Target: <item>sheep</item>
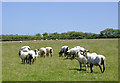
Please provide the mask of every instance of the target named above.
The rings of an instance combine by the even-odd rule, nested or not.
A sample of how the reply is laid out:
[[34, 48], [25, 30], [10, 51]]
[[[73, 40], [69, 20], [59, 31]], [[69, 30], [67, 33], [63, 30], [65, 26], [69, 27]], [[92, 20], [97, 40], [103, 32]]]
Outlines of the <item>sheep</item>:
[[59, 57], [62, 56], [63, 52], [65, 57], [66, 57], [67, 52], [69, 49], [69, 47], [67, 46], [63, 46], [62, 45], [61, 50], [59, 53]]
[[[104, 73], [105, 69], [105, 58], [106, 60], [105, 56], [96, 54], [97, 53], [88, 53], [90, 52], [85, 50], [83, 53], [83, 55], [87, 58], [89, 65], [90, 63], [90, 69], [92, 74], [93, 70], [92, 69], [93, 65], [99, 66], [99, 67], [101, 71], [101, 73]], [[103, 65], [103, 69], [102, 71], [101, 65]]]
[[[77, 52], [80, 52], [80, 48], [76, 47], [70, 49], [70, 50], [67, 51], [66, 55], [67, 54], [67, 58], [68, 58], [68, 56], [71, 56], [71, 59], [74, 59], [74, 57], [76, 57], [76, 56], [79, 57], [77, 56]], [[72, 56], [71, 55], [72, 55]]]
[[25, 59], [26, 61], [27, 62], [26, 58], [27, 59], [26, 57], [28, 54], [29, 49], [30, 51], [30, 47], [28, 46], [24, 46], [22, 47], [21, 48], [19, 52], [19, 55], [22, 60], [22, 63], [25, 64]]
[[52, 47], [46, 47], [46, 55], [49, 56], [49, 52], [52, 58], [53, 52], [53, 51]]
[[80, 52], [80, 50], [85, 51], [85, 48], [84, 48], [80, 46], [77, 46], [73, 48], [78, 48], [79, 50]]
[[22, 59], [22, 63], [25, 64], [25, 59], [27, 63], [27, 58], [28, 52], [25, 52], [21, 50], [20, 49], [19, 54], [20, 58]]
[[19, 41], [19, 43], [22, 43], [22, 41]]
[[39, 49], [36, 49], [34, 50], [36, 54], [36, 60], [39, 56]]
[[22, 46], [21, 49], [23, 52], [28, 52], [30, 49], [30, 47], [28, 46]]
[[45, 58], [46, 54], [46, 48], [43, 47], [39, 49], [39, 52], [41, 57], [44, 56]]
[[78, 61], [80, 65], [80, 71], [81, 69], [81, 65], [84, 64], [85, 66], [86, 72], [87, 70], [87, 66], [88, 62], [86, 57], [80, 54], [82, 53], [78, 52], [77, 53], [78, 57]]
[[36, 50], [30, 50], [28, 53], [27, 57], [28, 63], [32, 64], [31, 63], [31, 59], [32, 59], [32, 63], [35, 63], [33, 62], [37, 59], [38, 55], [38, 51]]

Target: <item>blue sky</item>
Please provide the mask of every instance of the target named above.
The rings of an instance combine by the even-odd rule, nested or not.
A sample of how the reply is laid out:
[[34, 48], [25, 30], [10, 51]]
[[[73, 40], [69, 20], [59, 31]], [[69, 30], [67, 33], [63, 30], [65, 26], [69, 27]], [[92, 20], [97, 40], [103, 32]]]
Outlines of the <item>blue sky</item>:
[[118, 28], [118, 3], [116, 2], [3, 2], [2, 5], [2, 34], [7, 35], [5, 34], [10, 34], [29, 35], [34, 35], [38, 33], [42, 34], [46, 32], [48, 33], [52, 33], [57, 32], [59, 33], [71, 31], [84, 32], [98, 33], [103, 30], [107, 28], [111, 28], [116, 29]]

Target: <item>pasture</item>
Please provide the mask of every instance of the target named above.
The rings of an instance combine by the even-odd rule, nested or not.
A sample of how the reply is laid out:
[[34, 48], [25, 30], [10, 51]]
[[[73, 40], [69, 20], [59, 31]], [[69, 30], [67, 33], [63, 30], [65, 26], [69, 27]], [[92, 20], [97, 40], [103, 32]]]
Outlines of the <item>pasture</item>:
[[[118, 39], [82, 39], [80, 40], [52, 40], [34, 41], [26, 41], [21, 43], [17, 42], [3, 42], [2, 45], [2, 81], [118, 81]], [[87, 72], [86, 73], [85, 68], [86, 67], [82, 67], [82, 71], [79, 71], [79, 64], [77, 60], [75, 59], [71, 60], [69, 59], [65, 59], [65, 57], [57, 57], [59, 56], [58, 53], [63, 45], [68, 45], [70, 49], [71, 48], [79, 45], [91, 51], [89, 52], [96, 52], [96, 53], [104, 55], [106, 58], [106, 69], [104, 73], [102, 74], [98, 66], [93, 66], [93, 73], [90, 73], [90, 69], [89, 67]], [[21, 60], [18, 54], [19, 51], [22, 46], [25, 46], [23, 45], [27, 45], [31, 47], [31, 49], [36, 49], [49, 46], [53, 48], [53, 57], [42, 57], [37, 59], [34, 64], [30, 65], [31, 64], [21, 64]]]

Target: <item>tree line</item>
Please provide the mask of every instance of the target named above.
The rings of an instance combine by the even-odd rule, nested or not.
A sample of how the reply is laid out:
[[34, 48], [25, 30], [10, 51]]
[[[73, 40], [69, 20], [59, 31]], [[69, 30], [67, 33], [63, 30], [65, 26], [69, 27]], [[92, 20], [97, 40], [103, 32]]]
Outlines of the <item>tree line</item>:
[[33, 36], [27, 35], [0, 35], [0, 39], [3, 41], [13, 41], [28, 40], [42, 40], [40, 39], [45, 40], [49, 40], [53, 39], [51, 40], [60, 39], [92, 39], [107, 38], [120, 38], [120, 30], [118, 29], [113, 29], [111, 28], [109, 29], [110, 28], [106, 29], [102, 31], [101, 30], [99, 34], [92, 33], [88, 33], [78, 32], [73, 31], [61, 33], [60, 34], [56, 32], [55, 33], [51, 33], [49, 34], [46, 32], [42, 34], [39, 34], [39, 33]]

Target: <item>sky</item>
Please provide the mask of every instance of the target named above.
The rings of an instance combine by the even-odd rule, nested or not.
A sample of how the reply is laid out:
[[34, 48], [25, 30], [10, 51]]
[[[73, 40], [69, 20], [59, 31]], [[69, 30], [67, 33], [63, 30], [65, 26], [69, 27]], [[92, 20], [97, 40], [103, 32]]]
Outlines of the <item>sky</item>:
[[34, 35], [38, 33], [42, 34], [46, 32], [48, 33], [52, 33], [56, 32], [60, 33], [72, 31], [81, 32], [86, 32], [95, 33], [99, 34], [100, 32], [101, 31], [107, 28], [111, 28], [116, 29], [118, 28], [118, 3], [116, 2], [3, 2], [2, 5], [2, 34], [7, 35], [13, 34], [24, 35]]

